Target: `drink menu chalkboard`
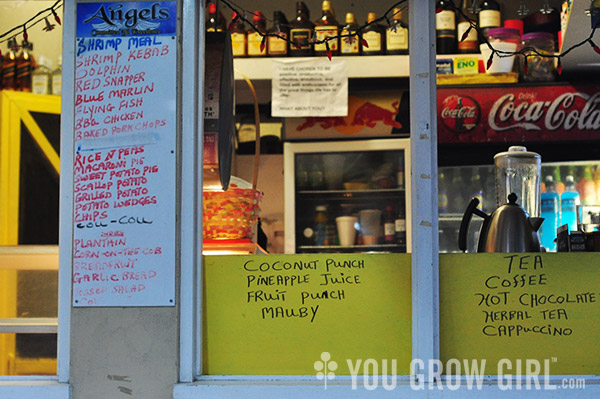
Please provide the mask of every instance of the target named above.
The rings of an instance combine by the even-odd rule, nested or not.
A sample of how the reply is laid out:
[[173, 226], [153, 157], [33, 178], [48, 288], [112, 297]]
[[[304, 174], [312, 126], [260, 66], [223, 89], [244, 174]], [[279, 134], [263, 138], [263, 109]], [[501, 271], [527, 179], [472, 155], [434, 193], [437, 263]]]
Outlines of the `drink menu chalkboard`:
[[75, 84], [73, 252], [73, 306], [172, 306], [175, 298], [176, 91], [176, 1], [147, 2], [79, 3], [77, 7], [77, 27]]
[[598, 266], [598, 255], [593, 253], [545, 254], [525, 253], [521, 254], [449, 254], [440, 256], [440, 347], [441, 359], [444, 363], [451, 359], [463, 359], [486, 360], [485, 374], [498, 374], [498, 366], [504, 358], [516, 364], [533, 360], [545, 365], [545, 373], [555, 375], [576, 374], [587, 375], [600, 373], [600, 360], [597, 355], [600, 335], [596, 327], [600, 310], [600, 296]]

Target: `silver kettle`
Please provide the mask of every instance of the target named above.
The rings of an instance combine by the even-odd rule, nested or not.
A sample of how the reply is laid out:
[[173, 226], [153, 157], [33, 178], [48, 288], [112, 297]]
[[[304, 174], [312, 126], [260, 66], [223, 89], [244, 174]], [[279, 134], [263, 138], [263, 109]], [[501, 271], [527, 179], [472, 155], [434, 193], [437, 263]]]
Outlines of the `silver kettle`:
[[465, 252], [468, 228], [473, 214], [482, 217], [484, 221], [480, 232], [477, 252], [519, 253], [524, 252], [542, 252], [538, 232], [544, 218], [532, 217], [520, 206], [516, 203], [517, 195], [512, 192], [508, 197], [508, 203], [499, 207], [490, 216], [478, 209], [479, 199], [473, 198], [469, 204], [463, 216], [459, 232], [459, 249]]

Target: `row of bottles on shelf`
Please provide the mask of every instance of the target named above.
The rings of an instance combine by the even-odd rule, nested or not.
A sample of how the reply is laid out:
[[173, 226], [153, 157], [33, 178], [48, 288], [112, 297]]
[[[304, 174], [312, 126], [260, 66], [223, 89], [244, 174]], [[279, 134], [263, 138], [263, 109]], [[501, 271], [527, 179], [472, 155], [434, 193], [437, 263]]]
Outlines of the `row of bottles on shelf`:
[[465, 210], [471, 198], [477, 197], [480, 201], [479, 207], [487, 212], [495, 210], [495, 189], [494, 184], [493, 166], [479, 166], [470, 168], [454, 167], [443, 167], [439, 168], [438, 179], [438, 210], [440, 215], [453, 214], [462, 214]]
[[[244, 18], [251, 20], [254, 27], [247, 28], [245, 23], [235, 11], [232, 15], [232, 22], [229, 26], [232, 42], [233, 57], [292, 56], [323, 56], [328, 54], [349, 56], [356, 55], [408, 54], [408, 26], [402, 18], [402, 9], [395, 8], [388, 27], [375, 22], [377, 14], [369, 12], [366, 23], [370, 25], [360, 32], [361, 41], [355, 34], [359, 26], [353, 13], [346, 13], [344, 25], [338, 23], [330, 0], [324, 0], [322, 4], [321, 17], [313, 23], [310, 18], [310, 11], [303, 1], [296, 2], [296, 17], [289, 23], [283, 11], [274, 11], [273, 25], [267, 30], [265, 16], [259, 11], [255, 11], [251, 16], [245, 15]], [[225, 31], [226, 22], [222, 14], [218, 16], [216, 4], [209, 3], [209, 19], [206, 24], [207, 31]], [[324, 43], [318, 43], [329, 37], [337, 37]], [[268, 36], [263, 40], [264, 34]]]
[[0, 89], [21, 91], [39, 94], [49, 94], [60, 95], [62, 88], [62, 76], [61, 57], [59, 57], [58, 66], [53, 69], [50, 61], [44, 57], [40, 57], [37, 63], [32, 53], [33, 48], [33, 44], [30, 42], [23, 41], [19, 52], [19, 47], [15, 38], [8, 40], [8, 52], [2, 57], [0, 57]]
[[391, 205], [385, 206], [384, 210], [376, 208], [363, 209], [348, 215], [337, 216], [336, 212], [328, 212], [328, 205], [316, 205], [314, 212], [314, 216], [311, 223], [302, 230], [302, 235], [298, 240], [300, 246], [329, 246], [380, 245], [385, 244], [406, 247], [406, 215], [403, 205], [396, 209]]

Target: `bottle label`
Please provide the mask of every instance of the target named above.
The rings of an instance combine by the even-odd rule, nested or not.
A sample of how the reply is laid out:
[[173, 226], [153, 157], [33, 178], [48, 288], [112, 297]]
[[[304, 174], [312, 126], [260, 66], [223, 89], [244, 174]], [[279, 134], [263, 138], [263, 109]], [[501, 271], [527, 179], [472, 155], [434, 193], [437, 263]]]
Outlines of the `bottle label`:
[[474, 28], [469, 31], [469, 33], [465, 39], [461, 41], [463, 36], [470, 26], [470, 22], [463, 21], [458, 24], [457, 31], [458, 46], [459, 50], [468, 51], [472, 51], [470, 50], [476, 51], [479, 45], [478, 43], [477, 32]]
[[299, 50], [310, 50], [311, 48], [310, 40], [311, 34], [311, 29], [290, 29], [290, 38], [293, 43], [289, 46], [292, 51]]
[[386, 33], [387, 47], [388, 50], [408, 50], [408, 30], [398, 25], [387, 29]]
[[392, 240], [395, 235], [396, 230], [395, 227], [395, 223], [386, 223], [388, 222], [384, 223], [384, 234], [387, 241], [390, 237]]
[[231, 33], [232, 46], [232, 50], [233, 56], [246, 56], [246, 35], [242, 33]]
[[541, 211], [544, 212], [552, 213], [556, 213], [558, 209], [558, 202], [556, 197], [553, 197], [549, 198], [542, 198], [541, 201]]
[[263, 37], [257, 32], [248, 33], [248, 56], [262, 56], [266, 55], [266, 45], [262, 52], [260, 49]]
[[48, 94], [49, 78], [47, 74], [41, 74], [37, 75], [33, 75], [32, 78], [32, 92], [36, 94], [44, 94], [44, 95]]
[[436, 14], [436, 30], [456, 30], [455, 16], [455, 12], [448, 10], [444, 10]]
[[[342, 54], [359, 54], [359, 41], [357, 36], [350, 36], [346, 37], [342, 37], [340, 40], [340, 50]], [[341, 35], [347, 35], [351, 33], [348, 29], [343, 29]]]
[[379, 32], [373, 31], [368, 31], [370, 32], [365, 32], [363, 35], [363, 39], [367, 41], [368, 45], [368, 48], [363, 48], [364, 53], [365, 52], [376, 52], [381, 50], [381, 35]]
[[500, 11], [496, 10], [481, 10], [479, 14], [479, 24], [480, 28], [497, 27], [501, 26], [501, 18]]
[[[316, 39], [317, 41], [324, 40], [329, 37], [338, 36], [338, 28], [334, 26], [316, 26], [315, 29]], [[314, 48], [315, 51], [319, 51], [323, 52], [327, 51], [327, 45], [324, 43], [315, 43]], [[331, 51], [338, 51], [338, 43], [337, 39], [335, 40], [330, 40], [328, 43]]]
[[[287, 54], [287, 47], [288, 43], [284, 39], [277, 37], [269, 36], [267, 40], [268, 40], [268, 55], [283, 55]], [[283, 32], [279, 32], [278, 35], [282, 37], [287, 38], [287, 34]]]
[[52, 94], [55, 95], [61, 95], [62, 91], [62, 76], [60, 73], [52, 76]]
[[396, 219], [395, 222], [395, 232], [406, 232], [406, 220], [404, 219]]

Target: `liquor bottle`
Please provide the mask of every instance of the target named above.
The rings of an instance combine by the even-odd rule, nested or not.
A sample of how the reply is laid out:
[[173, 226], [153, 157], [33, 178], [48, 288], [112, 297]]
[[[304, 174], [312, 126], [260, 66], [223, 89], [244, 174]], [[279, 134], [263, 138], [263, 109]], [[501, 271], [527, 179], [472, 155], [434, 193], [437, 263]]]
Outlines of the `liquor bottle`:
[[436, 42], [437, 54], [453, 54], [457, 52], [457, 44], [456, 21], [455, 7], [452, 0], [438, 0], [436, 4]]
[[[483, 0], [480, 5], [479, 20], [479, 26], [481, 30], [482, 28], [484, 34], [486, 34], [487, 30], [491, 28], [501, 27], [501, 16], [500, 7], [499, 3], [495, 0]], [[484, 41], [483, 37], [480, 36], [479, 41], [480, 43]]]
[[384, 218], [384, 242], [388, 244], [394, 243], [395, 239], [396, 230], [395, 229], [395, 222], [396, 218], [395, 218], [392, 210], [392, 206], [388, 205], [386, 207]]
[[289, 45], [289, 56], [309, 56], [313, 54], [311, 40], [313, 33], [314, 25], [310, 20], [310, 13], [305, 3], [301, 1], [296, 3], [296, 17], [290, 24], [290, 38], [291, 42]]
[[544, 220], [539, 230], [541, 244], [545, 247], [547, 251], [556, 251], [556, 244], [555, 240], [557, 235], [557, 230], [559, 226], [560, 217], [559, 196], [556, 192], [552, 175], [547, 175], [545, 178], [545, 192], [541, 193], [541, 216]]
[[368, 13], [367, 23], [370, 24], [363, 32], [362, 38], [366, 41], [367, 45], [363, 45], [361, 42], [361, 55], [379, 55], [385, 53], [385, 30], [383, 26], [379, 24], [374, 22], [377, 18], [375, 13]]
[[567, 224], [569, 227], [569, 231], [573, 231], [577, 230], [577, 205], [580, 205], [580, 196], [576, 189], [573, 175], [568, 174], [565, 179], [565, 190], [560, 197], [561, 203], [561, 209], [560, 224], [563, 225]]
[[[477, 34], [477, 30], [475, 28], [471, 28], [471, 21], [476, 22], [477, 20], [476, 16], [472, 13], [472, 0], [462, 0], [458, 18], [457, 31], [457, 41], [458, 39], [457, 47], [459, 53], [479, 53], [479, 46]], [[463, 40], [463, 37], [467, 31], [469, 32]]]
[[322, 5], [322, 15], [315, 23], [314, 29], [317, 42], [327, 39], [329, 37], [337, 37], [334, 39], [330, 40], [325, 43], [315, 43], [314, 48], [314, 53], [319, 56], [328, 54], [327, 46], [333, 55], [339, 55], [340, 51], [339, 40], [339, 25], [336, 19], [329, 0], [323, 0]]
[[274, 36], [267, 36], [267, 52], [269, 56], [286, 56], [288, 53], [288, 42], [284, 39], [287, 39], [289, 35], [288, 21], [285, 15], [282, 11], [274, 11], [274, 25], [266, 33], [278, 35], [280, 37]]
[[36, 94], [41, 94], [46, 95], [51, 94], [51, 87], [50, 60], [42, 56], [40, 56], [38, 60], [38, 67], [32, 72], [31, 77], [31, 82], [32, 92]]
[[359, 37], [355, 33], [358, 27], [353, 13], [347, 13], [345, 19], [346, 24], [341, 31], [341, 36], [347, 36], [340, 39], [340, 53], [345, 56], [354, 55], [360, 55]]
[[62, 56], [58, 56], [58, 64], [56, 68], [51, 71], [51, 82], [52, 94], [60, 96], [62, 92]]
[[[255, 28], [249, 29], [247, 35], [248, 48], [247, 52], [249, 57], [253, 57], [266, 56], [267, 52], [266, 47], [266, 39], [264, 35], [266, 34], [266, 20], [263, 14], [256, 10], [253, 14], [252, 20]], [[261, 45], [264, 43], [262, 50], [261, 49]], [[265, 42], [262, 42], [264, 38]]]
[[230, 31], [232, 46], [232, 52], [234, 57], [243, 57], [247, 56], [247, 33], [244, 25], [244, 21], [240, 18], [236, 12], [232, 12], [232, 19], [233, 23], [230, 27]]
[[402, 246], [406, 246], [406, 220], [404, 208], [401, 206], [396, 217], [394, 222], [395, 234], [395, 242]]
[[4, 89], [15, 90], [17, 89], [16, 80], [16, 71], [17, 49], [18, 49], [16, 39], [8, 40], [8, 48], [9, 50], [4, 56], [2, 67], [2, 85]]
[[31, 92], [31, 75], [36, 66], [35, 60], [31, 52], [33, 48], [33, 44], [29, 42], [23, 41], [21, 48], [21, 52], [18, 56], [16, 62], [16, 82], [17, 90], [27, 92]]
[[386, 29], [386, 54], [408, 54], [408, 27], [402, 20], [402, 11], [398, 8], [394, 8], [391, 26]]
[[221, 32], [225, 30], [223, 25], [222, 20], [218, 14], [217, 16], [217, 5], [212, 2], [208, 4], [209, 14], [208, 19], [206, 22], [206, 32]]
[[398, 163], [396, 177], [396, 184], [397, 188], [402, 189], [405, 187], [405, 182], [404, 161], [404, 157], [402, 156], [398, 159]]

